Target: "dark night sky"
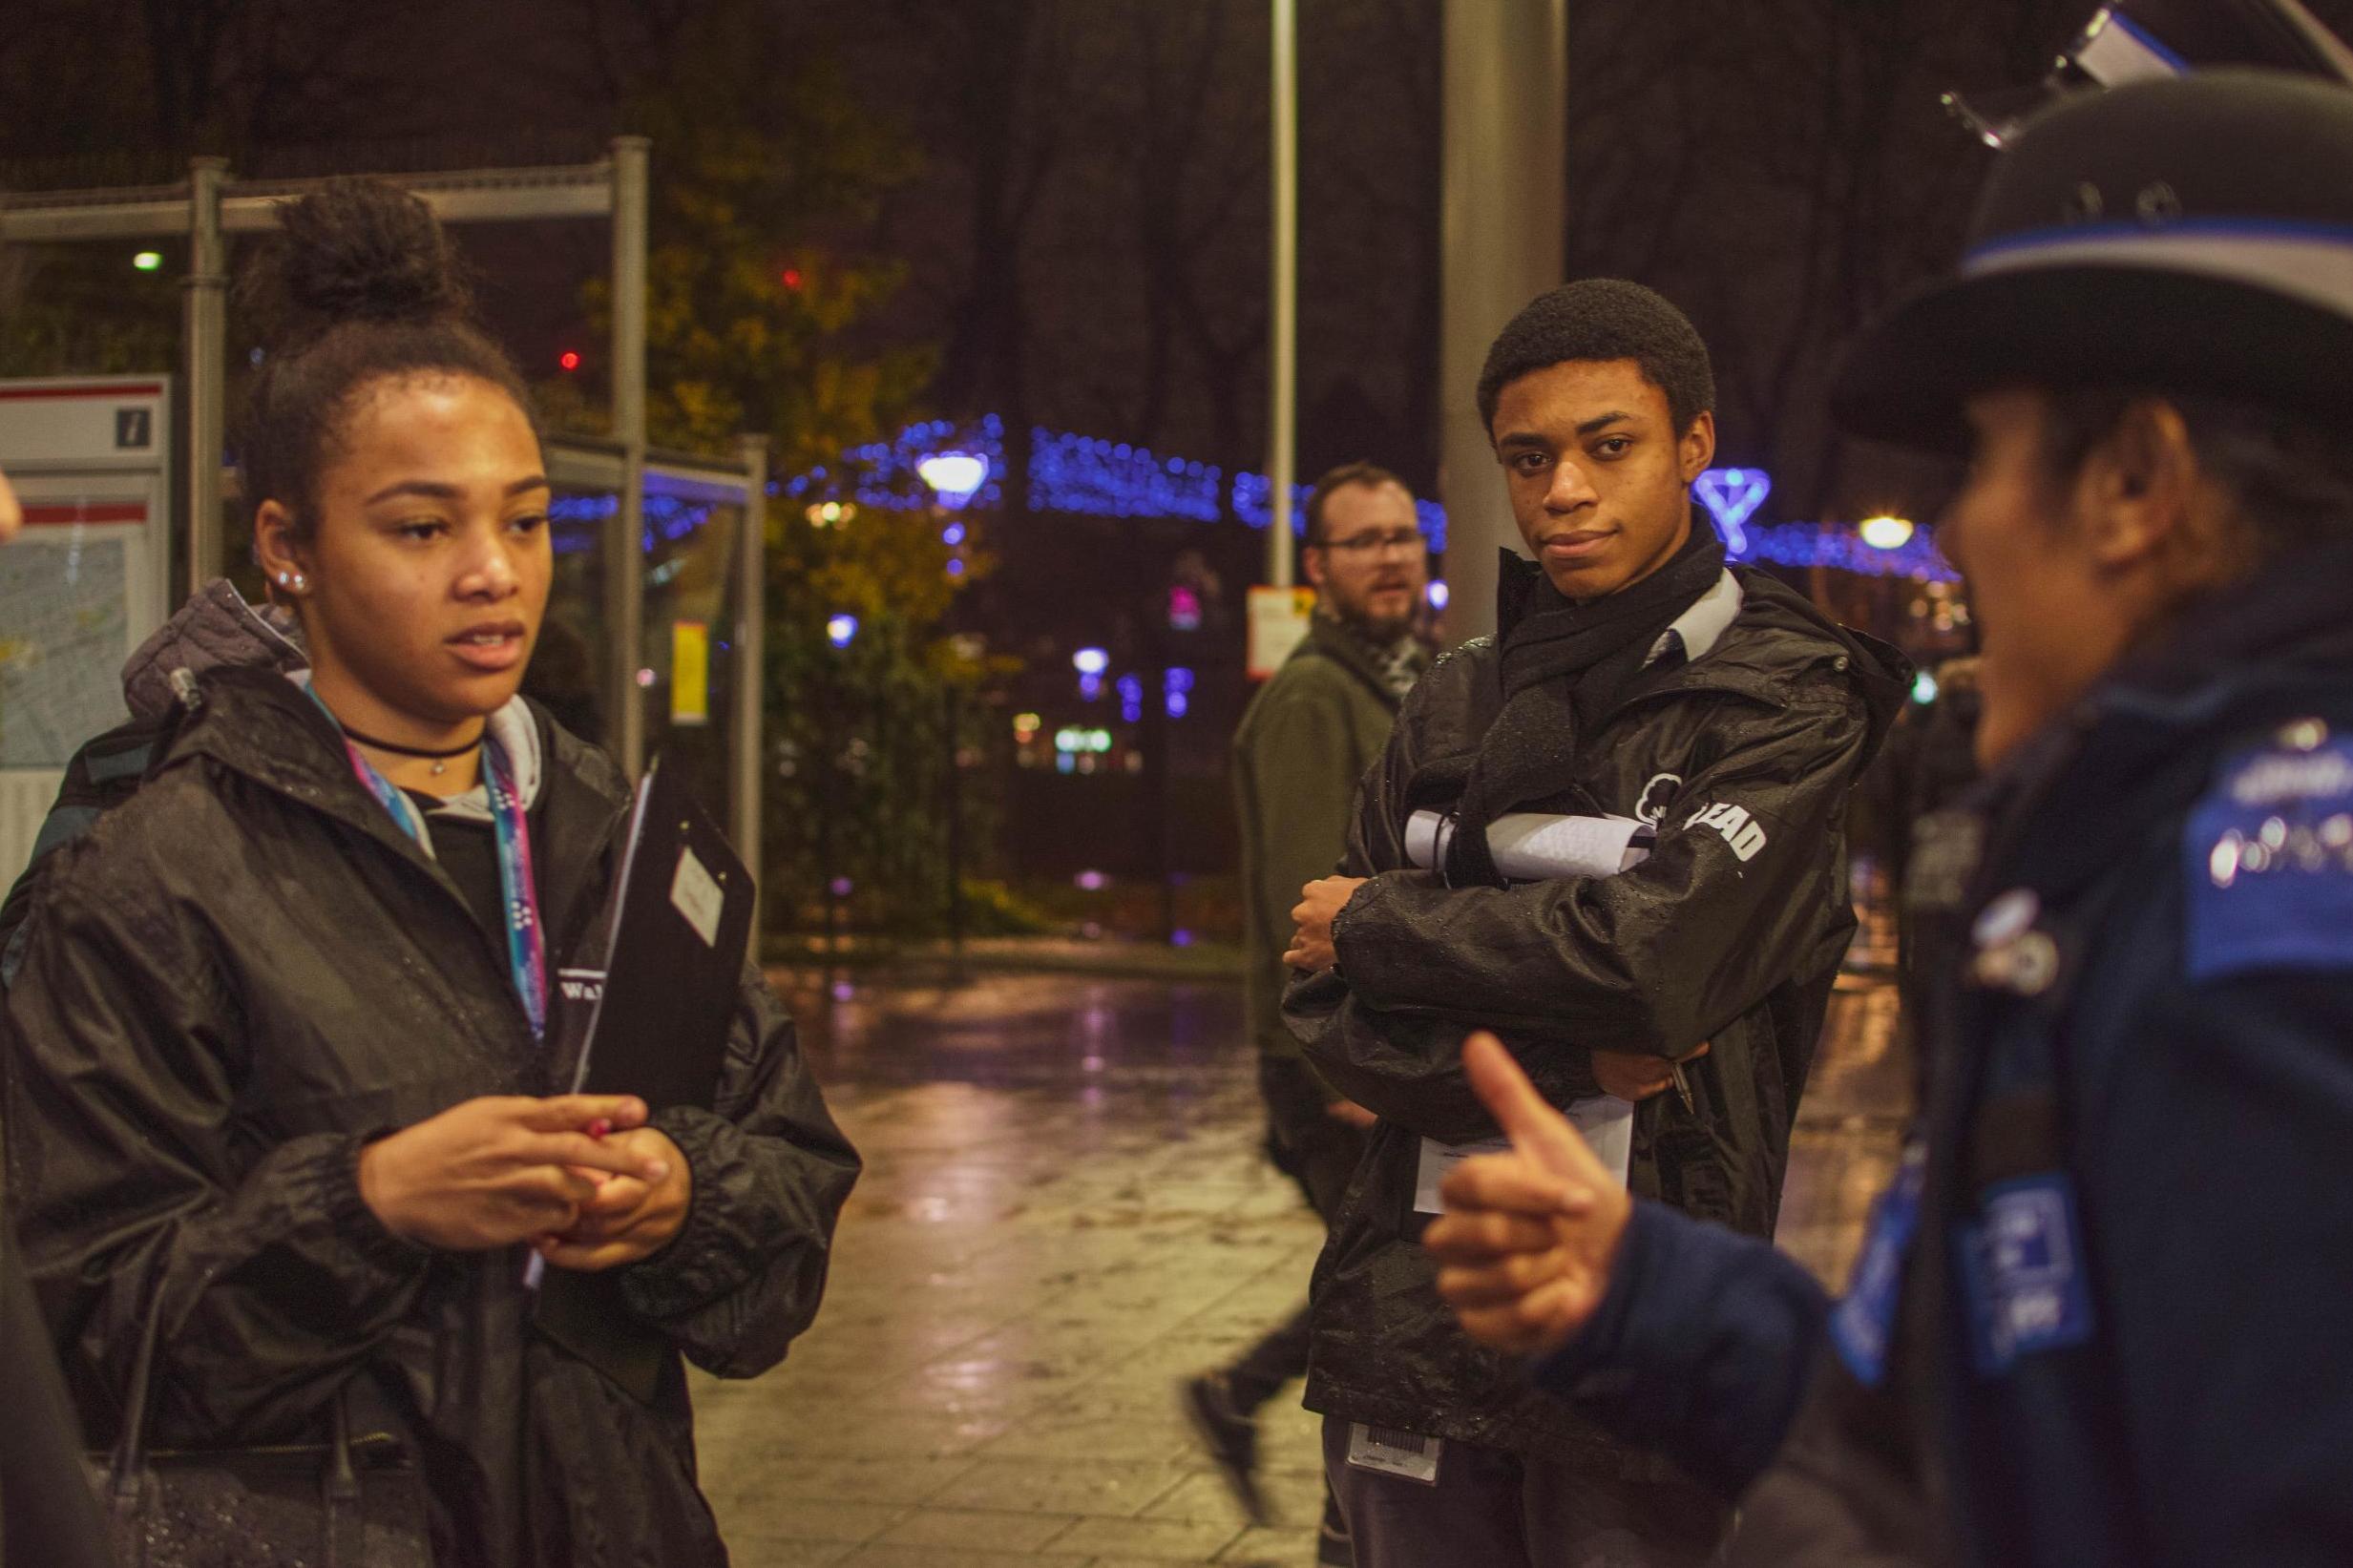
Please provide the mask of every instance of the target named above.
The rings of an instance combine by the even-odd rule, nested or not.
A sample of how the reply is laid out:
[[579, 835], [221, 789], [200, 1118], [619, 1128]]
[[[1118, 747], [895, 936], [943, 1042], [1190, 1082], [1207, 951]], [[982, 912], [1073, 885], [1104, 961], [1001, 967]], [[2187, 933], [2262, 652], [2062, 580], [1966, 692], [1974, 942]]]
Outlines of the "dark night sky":
[[[747, 124], [771, 136], [788, 201], [761, 243], [900, 269], [898, 288], [835, 345], [851, 361], [929, 345], [938, 367], [908, 412], [965, 419], [987, 411], [1241, 470], [1263, 466], [1268, 242], [1266, 0], [0, 0], [0, 188], [174, 180], [192, 151], [226, 152], [246, 175], [382, 172], [586, 158], [658, 105], [693, 135]], [[1932, 516], [1951, 475], [1838, 441], [1822, 419], [1822, 393], [1841, 345], [1872, 312], [1952, 261], [1987, 155], [1938, 105], [1941, 92], [2029, 83], [2092, 13], [2090, 0], [1571, 0], [1566, 272], [1634, 277], [1690, 312], [1716, 354], [1722, 461], [1775, 472], [1769, 520], [1849, 519], [1889, 507]], [[1432, 486], [1440, 408], [1471, 388], [1438, 387], [1439, 0], [1301, 0], [1301, 471], [1367, 457]], [[1071, 799], [1039, 795], [1039, 845], [1102, 867], [1163, 835], [1181, 868], [1210, 869], [1229, 859], [1220, 748], [1246, 693], [1231, 618], [1155, 654], [1152, 603], [1171, 561], [1201, 549], [1233, 598], [1256, 574], [1259, 537], [1242, 527], [1062, 521], [1070, 526], [1005, 532], [1005, 569], [959, 612], [1032, 660], [1020, 700], [1069, 704], [1068, 648], [1102, 641], [1128, 670], [1161, 658], [1201, 667], [1195, 716], [1171, 742], [1180, 794], [1166, 812], [1097, 789], [1101, 833], [1073, 828]], [[461, 229], [484, 274], [486, 309], [530, 373], [552, 377], [559, 348], [599, 349], [580, 294], [609, 257], [601, 224]], [[102, 310], [125, 300], [171, 343], [179, 258], [150, 278], [95, 250], [51, 264], [40, 283]], [[828, 159], [846, 146], [893, 148], [893, 178], [860, 193], [826, 190]], [[694, 31], [714, 29], [729, 86], [718, 92], [695, 64]], [[27, 275], [24, 257], [0, 257], [0, 312]], [[2332, 26], [2353, 27], [2353, 0], [2309, 0]], [[656, 186], [683, 158], [677, 135], [656, 144]]]
[[[865, 211], [810, 210], [802, 238], [903, 262], [904, 286], [853, 334], [857, 346], [937, 344], [944, 357], [923, 411], [960, 416], [991, 409], [1234, 467], [1258, 467], [1264, 439], [1266, 6], [1245, 0], [742, 0], [718, 8], [767, 59], [839, 66], [844, 112], [895, 129], [920, 164]], [[1664, 289], [1696, 318], [1717, 352], [1726, 458], [1775, 468], [1785, 515], [1847, 514], [1916, 481], [1877, 454], [1849, 452], [1822, 427], [1819, 396], [1838, 346], [1869, 311], [1950, 260], [1985, 157], [1935, 103], [1942, 89], [2029, 80], [2090, 12], [2091, 0], [1571, 0], [1569, 272], [1628, 275]], [[671, 43], [698, 0], [416, 0], [392, 8], [343, 0], [12, 0], [0, 20], [0, 165], [17, 185], [166, 177], [193, 140], [235, 147], [241, 168], [395, 167], [580, 155], [631, 118], [630, 98], [687, 74]], [[1431, 482], [1440, 388], [1436, 387], [1439, 0], [1306, 0], [1302, 8], [1302, 470], [1365, 455]], [[529, 366], [587, 339], [577, 286], [602, 267], [605, 239], [592, 224], [468, 232], [492, 279], [489, 307]], [[2353, 0], [2315, 0], [2325, 21], [2353, 23]]]

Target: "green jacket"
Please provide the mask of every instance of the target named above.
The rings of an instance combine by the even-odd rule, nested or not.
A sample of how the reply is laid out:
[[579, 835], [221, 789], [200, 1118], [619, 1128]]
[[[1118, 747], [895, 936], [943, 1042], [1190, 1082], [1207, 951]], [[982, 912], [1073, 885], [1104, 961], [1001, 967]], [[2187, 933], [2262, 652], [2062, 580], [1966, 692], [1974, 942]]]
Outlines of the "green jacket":
[[1358, 781], [1384, 751], [1399, 703], [1385, 685], [1376, 652], [1327, 616], [1316, 615], [1308, 636], [1250, 704], [1234, 739], [1232, 766], [1241, 837], [1247, 1011], [1253, 1040], [1263, 1053], [1295, 1057], [1300, 1050], [1282, 1018], [1280, 1005], [1289, 973], [1281, 959], [1294, 929], [1291, 914], [1306, 883], [1334, 873], [1343, 853]]

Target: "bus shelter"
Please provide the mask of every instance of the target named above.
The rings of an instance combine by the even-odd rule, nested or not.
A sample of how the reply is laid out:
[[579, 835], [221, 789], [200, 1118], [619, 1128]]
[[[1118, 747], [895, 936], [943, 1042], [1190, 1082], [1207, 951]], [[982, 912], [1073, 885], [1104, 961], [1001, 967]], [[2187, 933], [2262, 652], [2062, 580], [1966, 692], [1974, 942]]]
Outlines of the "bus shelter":
[[[676, 756], [709, 809], [728, 825], [746, 863], [759, 866], [760, 692], [766, 445], [748, 437], [725, 456], [656, 453], [645, 439], [645, 274], [649, 143], [620, 136], [604, 158], [589, 164], [382, 177], [417, 194], [448, 223], [556, 219], [606, 220], [612, 229], [612, 442], [554, 441], [547, 456], [558, 493], [557, 578], [534, 684], [566, 693], [557, 705], [594, 734], [634, 780], [656, 747]], [[180, 594], [232, 569], [242, 554], [226, 543], [242, 517], [224, 466], [226, 301], [231, 237], [274, 228], [278, 205], [315, 187], [317, 180], [239, 181], [222, 159], [197, 158], [186, 180], [164, 186], [0, 195], [0, 242], [58, 243], [186, 237], [190, 242], [179, 374], [137, 378], [156, 388], [147, 445], [134, 455], [159, 479], [140, 522], [159, 543], [138, 559], [171, 563], [148, 572], [101, 641], [136, 647]], [[75, 559], [121, 517], [58, 514], [46, 540]], [[43, 437], [11, 442], [1, 432], [0, 461], [35, 470], [55, 461]], [[11, 876], [31, 846], [7, 827], [24, 813], [0, 811], [0, 874]], [[0, 556], [0, 580], [56, 564], [53, 559]], [[0, 665], [0, 704], [32, 668], [20, 647], [15, 665]], [[0, 780], [0, 798], [30, 800], [43, 792], [39, 779]], [[626, 554], [638, 570], [607, 570]], [[24, 759], [0, 759], [0, 774]]]

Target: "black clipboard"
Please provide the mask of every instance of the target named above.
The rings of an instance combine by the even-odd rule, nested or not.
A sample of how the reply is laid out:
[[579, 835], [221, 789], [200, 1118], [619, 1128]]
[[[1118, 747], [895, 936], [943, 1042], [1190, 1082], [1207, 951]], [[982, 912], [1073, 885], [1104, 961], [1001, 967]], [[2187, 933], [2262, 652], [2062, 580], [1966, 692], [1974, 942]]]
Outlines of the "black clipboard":
[[680, 1105], [710, 1106], [724, 1062], [728, 1026], [736, 1008], [755, 902], [753, 879], [720, 828], [658, 758], [639, 786], [613, 907], [601, 988], [578, 1062], [575, 1092], [636, 1095], [654, 1112]]
[[[603, 977], [576, 1069], [575, 1092], [637, 1095], [652, 1113], [682, 1105], [709, 1107], [715, 1096], [738, 999], [755, 903], [753, 879], [718, 826], [658, 758], [639, 785], [620, 869], [611, 899]], [[592, 1275], [549, 1267], [540, 1282], [532, 1316], [539, 1330], [647, 1404], [656, 1402], [668, 1341], [628, 1311], [613, 1270]]]

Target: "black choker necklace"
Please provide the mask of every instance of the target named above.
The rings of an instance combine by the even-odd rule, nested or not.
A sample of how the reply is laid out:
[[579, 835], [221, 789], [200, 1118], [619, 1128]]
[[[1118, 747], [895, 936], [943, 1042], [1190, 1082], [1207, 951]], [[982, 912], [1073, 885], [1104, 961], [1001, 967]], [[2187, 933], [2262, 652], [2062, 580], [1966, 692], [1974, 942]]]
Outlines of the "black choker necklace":
[[447, 762], [478, 749], [484, 742], [488, 726], [473, 741], [444, 750], [422, 748], [400, 744], [374, 738], [358, 731], [347, 723], [341, 726], [348, 739], [370, 748], [402, 756], [431, 760], [435, 763], [430, 771], [436, 776], [446, 771]]

